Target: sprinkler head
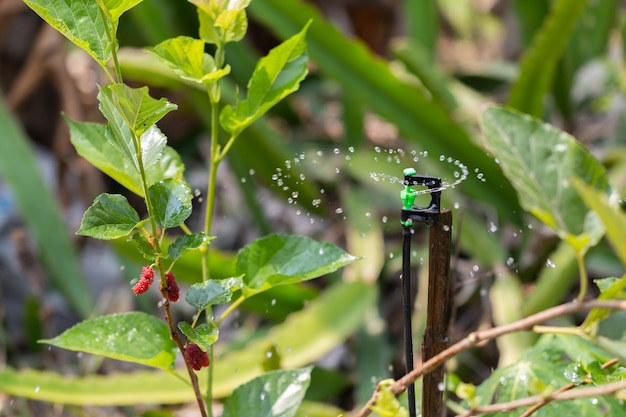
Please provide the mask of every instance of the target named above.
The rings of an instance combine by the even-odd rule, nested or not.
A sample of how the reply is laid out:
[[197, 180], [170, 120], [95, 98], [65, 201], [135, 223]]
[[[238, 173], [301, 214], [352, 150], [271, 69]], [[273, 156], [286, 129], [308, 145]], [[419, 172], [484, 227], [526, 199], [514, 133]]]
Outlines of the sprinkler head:
[[[428, 224], [430, 226], [435, 226], [439, 224], [440, 220], [441, 179], [437, 177], [418, 175], [415, 169], [411, 168], [407, 168], [403, 170], [405, 187], [401, 192], [401, 198], [403, 205], [401, 216], [401, 223], [406, 227], [412, 226], [414, 222], [420, 222]], [[415, 206], [414, 203], [419, 192], [410, 187], [414, 185], [426, 186], [430, 191], [431, 197], [431, 201], [429, 205], [424, 207]]]

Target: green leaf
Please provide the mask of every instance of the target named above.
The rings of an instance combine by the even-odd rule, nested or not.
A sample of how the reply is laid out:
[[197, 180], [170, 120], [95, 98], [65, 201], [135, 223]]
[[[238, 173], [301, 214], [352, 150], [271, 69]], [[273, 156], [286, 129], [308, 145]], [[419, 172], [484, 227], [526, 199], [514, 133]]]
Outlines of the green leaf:
[[408, 417], [408, 411], [400, 403], [393, 392], [390, 389], [395, 381], [392, 379], [386, 379], [378, 383], [378, 388], [377, 390], [378, 394], [375, 402], [371, 409], [382, 417]]
[[108, 240], [126, 236], [131, 233], [140, 221], [139, 215], [130, 205], [125, 197], [121, 195], [104, 193], [98, 196], [84, 214], [82, 220], [79, 230], [76, 232], [78, 235], [89, 236], [100, 239]]
[[184, 235], [176, 239], [168, 248], [168, 253], [170, 257], [174, 259], [178, 259], [181, 255], [183, 251], [188, 250], [192, 250], [202, 248], [204, 245], [209, 243], [215, 237], [211, 237], [203, 233], [193, 233], [195, 234]]
[[121, 16], [124, 13], [143, 1], [144, 0], [102, 0], [107, 9], [109, 14], [113, 21], [117, 21]]
[[193, 329], [189, 323], [183, 321], [178, 323], [178, 327], [181, 331], [188, 339], [188, 340], [197, 344], [203, 351], [207, 352], [212, 344], [213, 344], [219, 339], [219, 331], [216, 325], [212, 323], [203, 323], [194, 328]]
[[149, 242], [144, 233], [137, 232], [132, 235], [132, 239], [136, 244], [135, 248], [144, 258], [152, 263], [154, 263], [159, 254], [156, 251], [155, 247]]
[[152, 215], [160, 228], [169, 228], [177, 226], [181, 224], [188, 218], [192, 211], [192, 193], [188, 186], [185, 182], [176, 180], [167, 180], [156, 183], [148, 189], [148, 194], [151, 200], [153, 208]]
[[[100, 104], [100, 109], [109, 122], [115, 124], [116, 130], [121, 128], [116, 125], [121, 124], [120, 120], [138, 136], [142, 136], [145, 131], [171, 111], [177, 109], [177, 105], [170, 103], [167, 99], [163, 98], [158, 100], [154, 99], [149, 95], [148, 87], [134, 88], [128, 87], [126, 84], [110, 84], [101, 88], [98, 97]], [[134, 147], [132, 150], [134, 156]]]
[[233, 393], [224, 403], [223, 417], [247, 416], [264, 417], [293, 417], [302, 401], [310, 383], [311, 367], [294, 370], [279, 370], [266, 373], [239, 387]]
[[83, 321], [72, 327], [53, 339], [40, 340], [40, 342], [49, 344], [70, 350], [79, 351], [121, 360], [138, 363], [170, 371], [174, 364], [177, 350], [176, 345], [171, 341], [168, 326], [161, 320], [154, 316], [141, 312], [130, 312], [103, 316], [97, 318]]
[[[595, 280], [594, 281], [600, 289], [601, 293], [598, 299], [601, 300], [624, 299], [626, 298], [626, 275], [621, 278], [607, 278]], [[582, 327], [587, 328], [609, 316], [612, 311], [605, 309], [592, 309], [589, 313], [582, 326]]]
[[4, 102], [0, 97], [0, 131], [2, 135], [0, 142], [0, 176], [11, 189], [17, 207], [36, 243], [38, 252], [55, 287], [66, 297], [66, 301], [80, 317], [87, 317], [93, 309], [92, 297], [81, 271], [79, 260], [67, 232], [68, 228], [58, 202], [46, 183], [39, 168], [32, 144], [5, 107]]
[[198, 7], [198, 15], [200, 23], [199, 35], [205, 42], [222, 46], [229, 42], [241, 40], [247, 31], [248, 24], [245, 9], [249, 4], [251, 0], [228, 0], [224, 1], [212, 0], [188, 0]]
[[298, 89], [300, 83], [308, 72], [307, 67], [308, 57], [306, 53], [305, 35], [310, 23], [309, 23], [297, 34], [271, 50], [267, 56], [260, 59], [248, 83], [248, 94], [247, 99], [238, 102], [234, 107], [229, 105], [224, 107], [220, 115], [220, 122], [224, 129], [235, 137], [282, 99]]
[[554, 77], [556, 65], [566, 48], [579, 17], [585, 8], [586, 0], [557, 0], [549, 16], [544, 22], [543, 26], [535, 36], [532, 47], [526, 53], [522, 60], [520, 74], [512, 89], [508, 104], [512, 107], [540, 118], [543, 114], [543, 99]]
[[75, 0], [71, 1], [61, 0], [25, 0], [25, 3], [50, 25], [61, 33], [77, 46], [91, 55], [103, 68], [112, 55], [111, 46], [106, 34], [106, 28], [96, 0]]
[[242, 288], [243, 284], [241, 277], [235, 277], [216, 280], [211, 280], [192, 285], [188, 291], [185, 298], [188, 303], [200, 310], [203, 310], [209, 306], [227, 303], [231, 301], [234, 292]]
[[165, 40], [148, 51], [153, 53], [170, 66], [181, 78], [208, 86], [231, 72], [228, 65], [222, 69], [218, 69], [212, 56], [204, 52], [205, 42], [201, 40], [185, 36], [181, 36], [174, 38]]
[[[70, 139], [78, 154], [116, 181], [139, 196], [144, 196], [138, 171], [132, 159], [125, 157], [112, 142], [106, 138], [106, 126], [101, 124], [76, 122], [64, 115], [70, 129]], [[160, 158], [149, 167], [146, 172], [148, 186], [165, 179], [182, 178], [184, 167], [180, 158], [174, 149], [165, 147]], [[142, 136], [142, 142], [150, 142], [155, 139], [151, 137], [153, 133], [151, 128]], [[144, 155], [150, 160], [158, 156], [151, 152], [152, 156]]]
[[606, 230], [607, 237], [620, 260], [626, 267], [626, 215], [617, 209], [617, 205], [612, 202], [604, 192], [595, 189], [585, 184], [581, 180], [574, 179], [574, 184], [585, 204], [598, 215]]
[[236, 265], [236, 273], [243, 275], [244, 286], [243, 291], [244, 295], [249, 296], [266, 290], [275, 286], [296, 283], [315, 278], [332, 272], [358, 259], [332, 244], [317, 242], [309, 238], [300, 236], [272, 235], [259, 239], [245, 247], [238, 254]]
[[581, 363], [576, 362], [574, 363], [570, 363], [565, 369], [563, 373], [566, 379], [575, 385], [579, 385], [585, 382], [587, 378], [587, 372], [585, 368]]
[[554, 231], [577, 251], [584, 251], [597, 243], [604, 233], [604, 229], [593, 213], [588, 210], [572, 184], [572, 178], [578, 177], [595, 189], [609, 191], [605, 168], [578, 142], [572, 137], [554, 127], [512, 110], [496, 106], [492, 106], [483, 113], [481, 120], [486, 146], [494, 157], [498, 159], [503, 172], [517, 191], [521, 205]]

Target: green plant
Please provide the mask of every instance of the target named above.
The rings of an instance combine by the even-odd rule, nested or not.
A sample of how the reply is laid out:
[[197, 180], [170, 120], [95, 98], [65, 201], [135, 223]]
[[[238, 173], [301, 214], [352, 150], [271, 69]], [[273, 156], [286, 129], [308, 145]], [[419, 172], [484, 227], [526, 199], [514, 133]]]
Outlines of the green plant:
[[[81, 322], [57, 337], [42, 342], [65, 348], [138, 363], [161, 369], [181, 379], [174, 365], [178, 353], [184, 358], [190, 384], [202, 416], [212, 415], [213, 389], [213, 345], [218, 339], [220, 323], [239, 305], [250, 297], [278, 286], [296, 283], [326, 274], [352, 262], [355, 258], [329, 243], [319, 243], [305, 237], [273, 235], [258, 240], [241, 250], [236, 261], [236, 276], [225, 279], [211, 279], [209, 263], [212, 222], [216, 195], [216, 179], [218, 167], [242, 132], [283, 98], [297, 89], [308, 71], [305, 36], [308, 25], [260, 59], [248, 83], [247, 97], [223, 106], [220, 80], [229, 74], [230, 68], [225, 62], [225, 45], [242, 39], [247, 30], [246, 8], [250, 1], [194, 0], [200, 22], [200, 39], [181, 36], [162, 42], [149, 50], [171, 67], [183, 80], [201, 85], [208, 95], [211, 105], [211, 128], [206, 201], [203, 230], [194, 233], [184, 224], [192, 212], [192, 192], [183, 176], [184, 166], [155, 123], [178, 107], [165, 99], [152, 99], [146, 87], [132, 88], [123, 83], [116, 34], [120, 17], [141, 0], [111, 0], [67, 2], [30, 0], [26, 3], [45, 20], [98, 62], [112, 83], [99, 88], [99, 109], [107, 120], [106, 124], [79, 122], [67, 118], [72, 142], [81, 156], [144, 200], [146, 215], [142, 218], [122, 194], [100, 194], [84, 214], [78, 234], [106, 240], [131, 239], [147, 263], [132, 290], [137, 294], [144, 294], [154, 282], [156, 269], [166, 322], [145, 313], [133, 312], [99, 317]], [[294, 415], [308, 386], [311, 367], [296, 371], [277, 371], [241, 387], [225, 402], [225, 415], [241, 415], [242, 410], [271, 407], [273, 415]], [[202, 283], [193, 285], [184, 298], [197, 311], [192, 321], [175, 323], [170, 304], [179, 300], [179, 289], [171, 269], [186, 250], [201, 253]], [[259, 405], [245, 403], [249, 389], [269, 399]], [[208, 367], [206, 391], [202, 393], [196, 372]], [[213, 317], [212, 306], [233, 302], [219, 317]], [[179, 228], [185, 233], [172, 241], [168, 237], [169, 229]], [[220, 143], [220, 126], [229, 139]], [[212, 55], [205, 52], [207, 43], [215, 48]]]

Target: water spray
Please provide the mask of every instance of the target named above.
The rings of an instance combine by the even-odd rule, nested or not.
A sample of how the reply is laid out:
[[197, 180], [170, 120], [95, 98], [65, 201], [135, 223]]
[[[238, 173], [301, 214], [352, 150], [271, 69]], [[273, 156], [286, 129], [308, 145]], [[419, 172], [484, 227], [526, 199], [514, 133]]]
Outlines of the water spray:
[[[414, 365], [411, 317], [412, 313], [411, 290], [411, 244], [412, 228], [415, 223], [424, 223], [429, 226], [429, 268], [427, 320], [422, 349], [422, 360], [426, 361], [448, 347], [449, 341], [447, 334], [450, 319], [451, 305], [449, 271], [450, 259], [452, 214], [450, 210], [440, 210], [441, 202], [442, 180], [437, 177], [418, 175], [415, 169], [408, 168], [403, 171], [405, 188], [401, 192], [402, 207], [401, 216], [401, 224], [403, 225], [402, 278], [406, 372], [411, 372]], [[424, 376], [422, 398], [422, 416], [435, 417], [442, 417], [444, 412], [443, 399], [443, 389], [445, 370], [443, 366]], [[409, 417], [416, 417], [416, 409], [414, 383], [407, 388], [409, 413]], [[422, 207], [414, 205], [417, 196], [426, 192], [432, 196], [429, 205]], [[426, 187], [428, 189], [419, 191], [412, 188], [414, 186]]]

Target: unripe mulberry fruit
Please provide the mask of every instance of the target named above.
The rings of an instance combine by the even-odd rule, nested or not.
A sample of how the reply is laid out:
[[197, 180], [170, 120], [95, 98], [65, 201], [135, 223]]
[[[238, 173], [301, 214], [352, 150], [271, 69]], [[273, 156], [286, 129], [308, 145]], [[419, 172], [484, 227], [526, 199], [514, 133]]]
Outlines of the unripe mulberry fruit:
[[198, 371], [203, 367], [209, 367], [210, 363], [207, 353], [202, 350], [197, 344], [193, 343], [188, 343], [185, 348], [184, 354], [186, 362], [190, 364], [194, 370]]
[[171, 272], [167, 272], [166, 277], [166, 287], [167, 297], [170, 302], [174, 302], [178, 301], [179, 297], [179, 288], [175, 279], [175, 277]]

